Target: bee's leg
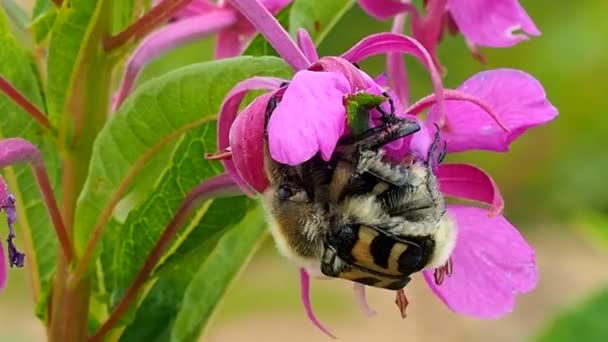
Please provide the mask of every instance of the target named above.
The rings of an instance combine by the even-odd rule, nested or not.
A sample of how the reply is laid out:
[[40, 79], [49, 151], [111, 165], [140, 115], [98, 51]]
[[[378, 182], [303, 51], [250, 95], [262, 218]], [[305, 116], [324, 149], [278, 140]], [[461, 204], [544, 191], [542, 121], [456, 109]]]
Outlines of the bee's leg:
[[359, 135], [342, 139], [338, 143], [342, 145], [348, 145], [353, 144], [358, 145], [361, 149], [376, 150], [391, 142], [420, 131], [420, 125], [415, 121], [402, 118], [394, 117], [391, 121], [376, 127], [371, 128]]
[[279, 102], [278, 97], [277, 99], [276, 95], [270, 98], [267, 104], [265, 113], [264, 132], [264, 133], [266, 137], [268, 133], [267, 130], [267, 126], [269, 122], [269, 120], [272, 114], [276, 108]]
[[435, 167], [442, 162], [445, 157], [447, 153], [447, 142], [444, 142], [443, 148], [439, 151], [440, 137], [440, 130], [437, 124], [435, 124], [436, 130], [435, 136], [433, 141], [429, 149], [427, 157], [427, 162], [430, 167]]
[[381, 119], [385, 125], [386, 124], [392, 122], [397, 118], [395, 114], [395, 105], [393, 100], [385, 91], [381, 94], [388, 99], [389, 107], [390, 107], [390, 111], [389, 113], [385, 112], [381, 105], [376, 106], [376, 110], [381, 113]]

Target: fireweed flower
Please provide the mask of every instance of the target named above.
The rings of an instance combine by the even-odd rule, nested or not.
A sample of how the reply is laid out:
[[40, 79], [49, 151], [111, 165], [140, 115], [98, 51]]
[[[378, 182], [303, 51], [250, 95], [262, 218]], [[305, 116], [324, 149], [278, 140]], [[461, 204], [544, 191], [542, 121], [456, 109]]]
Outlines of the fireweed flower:
[[[214, 3], [206, 0], [194, 0], [172, 18], [170, 23], [147, 36], [133, 52], [126, 64], [119, 89], [113, 101], [113, 110], [117, 109], [131, 91], [140, 72], [145, 65], [170, 50], [187, 43], [212, 35], [217, 34], [215, 53], [216, 59], [238, 56], [256, 31], [252, 24], [247, 20], [227, 2], [220, 0]], [[262, 0], [261, 3], [272, 13], [277, 13], [289, 4], [290, 0]]]
[[[542, 86], [530, 75], [517, 70], [503, 69], [482, 72], [467, 80], [457, 90], [443, 89], [430, 55], [414, 40], [397, 34], [381, 34], [368, 37], [340, 57], [325, 57], [315, 61], [316, 55], [305, 33], [301, 32], [298, 38], [305, 55], [313, 62], [308, 69], [298, 71], [290, 81], [258, 77], [241, 82], [227, 95], [219, 116], [218, 143], [222, 156], [231, 158], [222, 160], [227, 170], [247, 193], [263, 192], [268, 185], [263, 169], [264, 127], [266, 106], [272, 95], [281, 98], [268, 123], [268, 144], [271, 157], [280, 163], [298, 165], [318, 153], [326, 160], [330, 158], [338, 140], [347, 130], [345, 100], [349, 94], [363, 91], [375, 94], [384, 87], [381, 79], [374, 80], [350, 64], [379, 53], [409, 53], [420, 59], [430, 72], [436, 86], [435, 93], [422, 99], [396, 115], [414, 117], [430, 107], [426, 120], [419, 119], [422, 129], [410, 139], [402, 139], [401, 146], [393, 150], [393, 158], [398, 159], [411, 154], [421, 157], [426, 155], [433, 135], [438, 127], [450, 153], [476, 149], [506, 151], [511, 142], [530, 128], [543, 124], [555, 118], [557, 111], [547, 100]], [[466, 164], [442, 164], [436, 170], [441, 192], [446, 196], [463, 198], [483, 204], [489, 207], [456, 205], [448, 207], [448, 215], [457, 223], [459, 233], [450, 261], [446, 266], [423, 272], [425, 279], [436, 296], [455, 312], [480, 318], [497, 318], [513, 310], [516, 294], [531, 291], [537, 283], [537, 272], [533, 250], [514, 227], [502, 215], [503, 201], [498, 188], [489, 175], [475, 166]], [[308, 272], [302, 268], [302, 297], [309, 316], [314, 323], [326, 332], [312, 313], [308, 296]], [[246, 92], [252, 89], [263, 89], [271, 91], [258, 97], [237, 116], [239, 106]], [[362, 285], [354, 285], [359, 304], [367, 312], [371, 311], [365, 302]]]
[[378, 19], [386, 19], [402, 13], [410, 13], [412, 17], [412, 35], [423, 44], [435, 59], [436, 57], [436, 48], [443, 34], [447, 31], [455, 34], [460, 31], [473, 52], [477, 53], [476, 47], [480, 46], [501, 48], [510, 47], [532, 36], [537, 36], [541, 33], [517, 0], [504, 0], [500, 1], [488, 0], [425, 0], [425, 16], [420, 15], [414, 6], [408, 0], [358, 0], [360, 6], [369, 14]]
[[[15, 198], [8, 190], [3, 178], [0, 175], [0, 212], [4, 211], [7, 219], [7, 224], [9, 229], [9, 233], [7, 237], [8, 259], [9, 266], [23, 267], [25, 258], [25, 255], [17, 250], [13, 243], [13, 239], [15, 236], [13, 226], [16, 220]], [[6, 284], [7, 274], [6, 262], [1, 242], [0, 245], [0, 291], [2, 291]]]

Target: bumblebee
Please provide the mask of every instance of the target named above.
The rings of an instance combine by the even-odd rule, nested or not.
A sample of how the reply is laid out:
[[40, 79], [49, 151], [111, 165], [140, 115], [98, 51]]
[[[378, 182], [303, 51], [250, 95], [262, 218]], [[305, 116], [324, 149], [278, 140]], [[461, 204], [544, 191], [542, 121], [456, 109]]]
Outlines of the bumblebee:
[[[439, 140], [437, 134], [430, 150], [428, 161], [414, 160], [407, 163], [397, 163], [385, 159], [382, 146], [416, 132], [421, 128], [416, 122], [397, 117], [389, 96], [390, 114], [377, 107], [383, 123], [358, 135], [341, 139], [330, 161], [325, 161], [318, 155], [298, 166], [283, 165], [272, 160], [265, 141], [265, 171], [271, 184], [262, 196], [272, 234], [280, 253], [304, 267], [315, 275], [341, 278], [371, 286], [399, 291], [406, 286], [412, 273], [445, 264], [455, 242], [455, 226], [446, 214], [446, 205], [440, 193], [431, 165]], [[266, 115], [267, 121], [280, 99], [278, 95], [269, 102]]]

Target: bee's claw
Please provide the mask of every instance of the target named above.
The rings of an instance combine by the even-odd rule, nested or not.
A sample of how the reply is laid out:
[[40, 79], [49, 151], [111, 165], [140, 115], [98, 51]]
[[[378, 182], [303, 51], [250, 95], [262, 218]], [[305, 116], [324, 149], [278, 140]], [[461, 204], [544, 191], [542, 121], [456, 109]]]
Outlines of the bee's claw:
[[404, 289], [399, 289], [401, 290], [397, 290], [396, 295], [395, 303], [397, 306], [400, 312], [402, 318], [404, 319], [407, 317], [406, 310], [409, 303], [405, 294]]

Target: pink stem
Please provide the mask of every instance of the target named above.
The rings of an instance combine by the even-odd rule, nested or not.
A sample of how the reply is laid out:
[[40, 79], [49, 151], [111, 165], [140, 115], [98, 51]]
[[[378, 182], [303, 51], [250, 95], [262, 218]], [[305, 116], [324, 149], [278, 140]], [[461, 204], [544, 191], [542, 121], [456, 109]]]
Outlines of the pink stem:
[[19, 106], [26, 112], [43, 127], [48, 130], [50, 130], [50, 124], [48, 118], [35, 106], [12, 85], [7, 79], [0, 75], [0, 91], [4, 92], [11, 100]]
[[301, 298], [305, 308], [308, 317], [313, 324], [322, 331], [329, 336], [335, 339], [337, 337], [330, 333], [328, 329], [324, 327], [322, 323], [317, 319], [312, 308], [310, 297], [310, 277], [308, 273], [304, 268], [300, 268], [301, 295]]

